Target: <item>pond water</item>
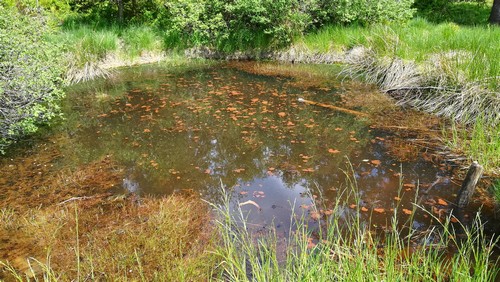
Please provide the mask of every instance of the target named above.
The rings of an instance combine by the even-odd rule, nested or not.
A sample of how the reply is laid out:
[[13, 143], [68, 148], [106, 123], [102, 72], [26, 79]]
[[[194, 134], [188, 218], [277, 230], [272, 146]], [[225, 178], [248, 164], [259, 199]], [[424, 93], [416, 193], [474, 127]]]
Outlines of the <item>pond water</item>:
[[[412, 211], [417, 189], [430, 191], [419, 202], [444, 217], [451, 208], [459, 187], [452, 177], [449, 166], [432, 162], [419, 155], [403, 162], [389, 153], [386, 142], [392, 133], [371, 129], [369, 120], [324, 108], [298, 103], [299, 98], [335, 105], [342, 105], [341, 94], [345, 90], [341, 82], [330, 77], [313, 83], [301, 84], [300, 79], [286, 76], [272, 76], [252, 73], [230, 64], [219, 64], [193, 68], [148, 66], [136, 67], [122, 70], [112, 78], [79, 85], [71, 89], [66, 107], [66, 121], [62, 128], [69, 138], [61, 147], [62, 154], [53, 165], [55, 170], [85, 164], [108, 156], [125, 168], [125, 175], [121, 183], [116, 183], [116, 192], [133, 192], [139, 195], [151, 194], [164, 195], [186, 189], [195, 191], [208, 201], [220, 203], [222, 189], [231, 193], [233, 209], [240, 204], [250, 223], [258, 229], [276, 228], [285, 232], [289, 229], [292, 211], [309, 216], [313, 222], [320, 217], [326, 218], [330, 210], [349, 179], [356, 182], [358, 200], [341, 202], [341, 213], [352, 214], [361, 208], [361, 218], [381, 227], [390, 221], [394, 207], [398, 206], [398, 218], [405, 223], [412, 213], [414, 228], [425, 228], [431, 223], [429, 215], [421, 211]], [[310, 66], [312, 72], [321, 73], [326, 66]], [[478, 209], [478, 205], [472, 205], [466, 214]], [[248, 67], [256, 63], [239, 63]], [[316, 202], [319, 212], [312, 207]]]

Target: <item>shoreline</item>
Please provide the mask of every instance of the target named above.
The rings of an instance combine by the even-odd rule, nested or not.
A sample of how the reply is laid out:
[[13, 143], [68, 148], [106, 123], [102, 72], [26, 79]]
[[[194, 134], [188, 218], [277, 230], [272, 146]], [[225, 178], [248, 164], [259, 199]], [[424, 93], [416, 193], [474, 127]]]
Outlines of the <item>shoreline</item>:
[[[343, 52], [316, 52], [303, 45], [294, 45], [289, 48], [279, 51], [268, 51], [256, 50], [244, 52], [224, 53], [205, 47], [185, 49], [183, 53], [172, 53], [149, 51], [131, 59], [123, 58], [119, 50], [107, 55], [104, 60], [94, 63], [68, 75], [71, 84], [103, 77], [108, 77], [118, 68], [165, 62], [171, 59], [183, 60], [200, 59], [230, 61], [270, 61], [293, 64], [322, 64], [329, 65], [338, 64], [343, 65], [342, 75], [355, 79], [363, 77], [362, 81], [376, 85], [380, 91], [392, 99], [397, 106], [410, 108], [450, 120], [469, 127], [477, 121], [478, 117], [460, 116], [455, 116], [454, 107], [467, 106], [467, 101], [476, 99], [483, 94], [481, 86], [471, 82], [461, 88], [475, 92], [472, 97], [468, 91], [462, 91], [452, 88], [423, 84], [431, 79], [434, 74], [438, 73], [439, 69], [430, 70], [431, 66], [408, 62], [395, 58], [377, 58], [376, 54], [366, 47], [358, 46]], [[500, 108], [500, 99], [494, 99], [500, 97], [500, 93], [489, 93], [481, 105], [480, 109], [471, 108], [470, 112], [489, 113], [488, 117], [484, 117], [483, 125], [494, 131], [496, 127], [500, 127], [500, 113], [492, 110], [496, 107]], [[451, 150], [462, 153], [471, 163], [474, 157], [462, 151], [466, 145], [463, 139], [464, 144]], [[488, 167], [487, 172], [495, 177], [500, 176], [500, 169], [496, 167]], [[453, 104], [447, 106], [446, 102]], [[457, 134], [452, 131], [451, 135]]]

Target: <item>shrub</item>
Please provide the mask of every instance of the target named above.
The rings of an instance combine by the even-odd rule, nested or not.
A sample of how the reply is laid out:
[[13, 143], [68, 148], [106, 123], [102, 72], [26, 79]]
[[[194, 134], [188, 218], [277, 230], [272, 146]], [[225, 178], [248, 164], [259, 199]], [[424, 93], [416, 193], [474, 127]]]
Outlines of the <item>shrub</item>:
[[[81, 14], [81, 19], [89, 19], [95, 24], [99, 24], [103, 21], [113, 24], [118, 21], [118, 2], [122, 3], [122, 23], [138, 23], [142, 21], [163, 31], [164, 35], [164, 43], [167, 48], [182, 48], [201, 45], [215, 47], [221, 50], [228, 51], [259, 48], [277, 48], [286, 46], [292, 42], [293, 38], [312, 28], [332, 23], [368, 25], [374, 23], [394, 21], [405, 21], [412, 17], [414, 9], [411, 8], [414, 0], [253, 0], [172, 0], [148, 2], [144, 0], [128, 1], [106, 1], [102, 0], [90, 1], [86, 0], [78, 1], [71, 0], [72, 7]], [[78, 23], [69, 20], [67, 24]], [[139, 3], [150, 3], [145, 6]]]
[[382, 23], [394, 21], [406, 21], [412, 18], [415, 10], [412, 7], [414, 0], [381, 0], [377, 1], [367, 0], [309, 0], [308, 12], [311, 16], [314, 25], [319, 26], [326, 24], [349, 24], [353, 23], [363, 25], [367, 25], [377, 23]]
[[463, 25], [476, 25], [480, 24], [485, 25], [487, 24], [491, 9], [491, 1], [489, 4], [484, 0], [455, 0], [451, 1], [445, 0], [416, 0], [414, 6], [418, 11], [418, 16], [423, 17], [430, 21], [437, 23], [452, 22]]
[[61, 88], [62, 82], [61, 76], [63, 71], [60, 67], [58, 47], [44, 42], [43, 37], [48, 32], [47, 27], [41, 24], [40, 18], [30, 18], [20, 15], [15, 11], [0, 7], [0, 152], [4, 153], [7, 146], [23, 136], [36, 132], [40, 126], [49, 122], [59, 115], [59, 102], [63, 95]]

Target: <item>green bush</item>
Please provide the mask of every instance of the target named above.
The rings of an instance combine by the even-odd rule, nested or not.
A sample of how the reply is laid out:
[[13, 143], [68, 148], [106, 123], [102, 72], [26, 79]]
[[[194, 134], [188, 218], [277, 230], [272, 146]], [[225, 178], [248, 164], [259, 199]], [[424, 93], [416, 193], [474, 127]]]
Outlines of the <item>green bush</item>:
[[50, 45], [43, 40], [45, 35], [48, 31], [46, 26], [42, 25], [39, 18], [33, 18], [20, 15], [15, 11], [0, 7], [0, 152], [4, 154], [6, 148], [21, 137], [36, 132], [40, 126], [49, 122], [59, 115], [59, 102], [63, 95], [61, 88], [62, 82], [61, 77], [63, 70], [60, 66], [58, 46]]
[[411, 8], [414, 0], [384, 0], [380, 1], [360, 0], [282, 0], [278, 1], [268, 0], [236, 0], [232, 1], [224, 0], [205, 1], [183, 0], [171, 0], [166, 2], [166, 12], [161, 15], [162, 26], [167, 33], [166, 40], [168, 46], [178, 45], [180, 41], [190, 41], [185, 45], [201, 45], [214, 44], [217, 48], [229, 51], [240, 49], [287, 46], [294, 37], [309, 29], [331, 23], [340, 23], [344, 24], [355, 23], [363, 25], [384, 22], [409, 20], [413, 15], [414, 9]]
[[476, 25], [480, 24], [485, 25], [487, 24], [491, 9], [491, 3], [488, 3], [484, 0], [456, 0], [452, 1], [444, 0], [415, 0], [414, 7], [418, 10], [417, 15], [435, 23], [452, 22], [463, 25]]
[[376, 23], [382, 23], [394, 21], [406, 21], [412, 18], [415, 10], [412, 7], [414, 0], [381, 0], [377, 1], [367, 0], [317, 0], [317, 10], [323, 11], [323, 23], [341, 23], [345, 24], [356, 23], [362, 25], [368, 25]]
[[337, 23], [366, 25], [394, 21], [405, 21], [412, 17], [414, 10], [411, 6], [414, 0], [250, 0], [134, 0], [109, 1], [101, 0], [69, 0], [70, 5], [79, 15], [66, 21], [65, 26], [81, 25], [82, 21], [93, 26], [121, 24], [144, 24], [155, 27], [163, 33], [165, 48], [183, 48], [193, 46], [207, 46], [226, 51], [253, 49], [258, 48], [262, 49], [283, 47], [291, 43], [293, 38], [307, 31], [324, 25]]

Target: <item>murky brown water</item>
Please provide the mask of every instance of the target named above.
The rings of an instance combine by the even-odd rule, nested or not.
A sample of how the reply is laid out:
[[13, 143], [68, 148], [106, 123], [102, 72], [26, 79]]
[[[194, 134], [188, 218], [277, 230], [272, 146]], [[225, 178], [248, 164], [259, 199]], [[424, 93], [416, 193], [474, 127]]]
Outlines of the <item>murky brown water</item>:
[[[297, 103], [299, 97], [310, 100], [342, 106], [341, 96], [347, 90], [344, 84], [329, 77], [315, 81], [314, 76], [303, 84], [297, 78], [253, 74], [226, 64], [194, 69], [168, 68], [145, 66], [122, 70], [116, 78], [79, 85], [71, 90], [66, 108], [67, 120], [61, 130], [68, 137], [59, 145], [61, 153], [53, 163], [53, 170], [66, 169], [109, 157], [125, 169], [125, 177], [116, 186], [117, 192], [129, 191], [139, 194], [169, 194], [177, 190], [192, 189], [201, 193], [204, 198], [215, 203], [219, 201], [222, 187], [233, 195], [234, 207], [249, 200], [258, 205], [260, 209], [251, 203], [242, 206], [244, 212], [250, 211], [249, 220], [259, 228], [275, 227], [288, 230], [292, 210], [305, 213], [313, 218], [327, 217], [332, 204], [346, 185], [346, 174], [357, 182], [360, 202], [343, 202], [341, 212], [351, 214], [361, 207], [361, 217], [378, 226], [387, 225], [397, 205], [399, 221], [405, 222], [412, 212], [417, 189], [430, 192], [419, 199], [421, 205], [444, 218], [453, 206], [460, 183], [452, 178], [451, 165], [433, 162], [424, 154], [417, 152], [403, 161], [389, 154], [388, 141], [393, 145], [398, 139], [390, 133], [371, 129], [371, 121], [326, 109]], [[411, 224], [416, 228], [426, 228], [431, 222], [428, 213], [416, 210]], [[311, 207], [317, 197], [324, 199], [319, 206], [323, 211], [316, 215]], [[474, 204], [464, 214], [464, 220], [477, 210], [480, 204]], [[326, 66], [310, 66], [312, 73], [321, 73]], [[0, 182], [0, 186], [16, 185], [11, 181]], [[493, 220], [493, 213], [487, 212], [487, 220]], [[409, 152], [411, 148], [400, 148]]]

